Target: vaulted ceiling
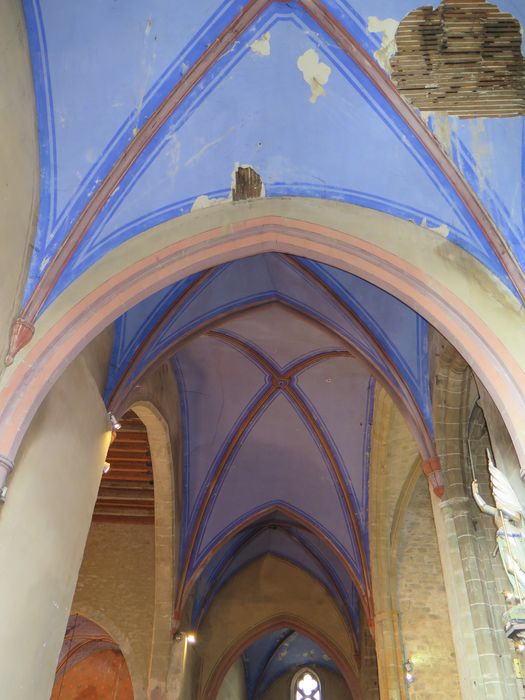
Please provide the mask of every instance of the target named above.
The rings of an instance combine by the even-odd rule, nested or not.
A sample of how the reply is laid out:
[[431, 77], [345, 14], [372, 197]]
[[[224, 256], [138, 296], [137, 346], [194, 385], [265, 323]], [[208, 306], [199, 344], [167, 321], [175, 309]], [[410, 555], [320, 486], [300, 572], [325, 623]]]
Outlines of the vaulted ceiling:
[[[232, 206], [232, 187], [240, 166], [261, 179], [260, 196], [332, 199], [372, 209], [421, 225], [421, 236], [441, 236], [476, 257], [519, 297], [525, 298], [523, 211], [522, 116], [481, 121], [418, 112], [392, 81], [388, 62], [397, 25], [418, 4], [411, 0], [210, 0], [206, 2], [159, 0], [96, 0], [86, 3], [65, 3], [60, 0], [24, 0], [36, 95], [41, 177], [39, 221], [21, 315], [30, 325], [74, 281], [110, 251], [156, 225], [209, 206]], [[370, 439], [376, 382], [384, 386], [407, 421], [424, 461], [435, 458], [428, 375], [428, 324], [410, 308], [369, 282], [314, 260], [272, 252], [205, 269], [150, 296], [118, 318], [105, 397], [109, 408], [119, 417], [127, 410], [133, 390], [160, 364], [168, 365], [179, 383], [173, 411], [180, 411], [183, 447], [181, 536], [176, 614], [190, 604], [193, 624], [198, 626], [218, 591], [244, 566], [269, 552], [307, 570], [335, 599], [358, 640], [361, 621], [372, 614], [367, 508]], [[282, 641], [280, 636], [270, 639], [265, 681], [256, 670], [267, 650], [249, 651], [249, 683], [270, 683]], [[525, 23], [525, 6], [516, 0], [499, 0], [498, 6]], [[292, 630], [285, 630], [286, 644], [309, 645]]]

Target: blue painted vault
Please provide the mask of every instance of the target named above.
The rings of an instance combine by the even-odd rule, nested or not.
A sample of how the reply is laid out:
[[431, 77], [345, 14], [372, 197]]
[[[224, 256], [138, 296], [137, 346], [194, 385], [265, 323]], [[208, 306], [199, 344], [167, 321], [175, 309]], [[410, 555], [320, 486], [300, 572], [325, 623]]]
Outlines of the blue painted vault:
[[[338, 201], [383, 212], [420, 225], [421, 236], [440, 234], [474, 257], [519, 296], [519, 290], [482, 224], [451, 182], [450, 172], [459, 173], [521, 268], [524, 264], [524, 118], [461, 119], [441, 114], [420, 115], [430, 138], [440, 137], [447, 167], [438, 162], [359, 62], [340, 45], [308, 8], [322, 7], [370, 61], [378, 61], [385, 39], [376, 20], [399, 21], [419, 4], [411, 0], [339, 0], [274, 2], [258, 0], [92, 0], [80, 4], [61, 0], [24, 0], [36, 99], [40, 155], [40, 204], [38, 224], [22, 310], [33, 308], [34, 320], [82, 275], [125, 242], [160, 224], [231, 199], [236, 168], [249, 166], [261, 177], [264, 198], [301, 197]], [[407, 420], [425, 461], [432, 456], [433, 436], [428, 369], [428, 323], [412, 309], [364, 279], [311, 259], [272, 252], [245, 258], [202, 271], [165, 288], [128, 310], [117, 320], [105, 397], [109, 409], [120, 415], [126, 411], [136, 386], [161, 364], [174, 374], [179, 389], [172, 408], [181, 414], [182, 470], [177, 616], [185, 611], [197, 629], [220, 590], [243, 568], [268, 553], [306, 571], [329, 592], [350, 624], [357, 648], [360, 630], [372, 614], [368, 530], [368, 488], [370, 445], [377, 386], [385, 388]], [[338, 672], [332, 660], [311, 640], [288, 627], [256, 641], [243, 654], [250, 699], [258, 697], [281, 674], [306, 662]], [[182, 92], [165, 120], [124, 169], [120, 162], [149, 129], [156, 113], [179, 85]], [[193, 84], [189, 79], [225, 32], [237, 21], [242, 29]], [[525, 4], [519, 0], [498, 0], [498, 6], [525, 23]], [[123, 172], [99, 207], [92, 204], [119, 167]]]

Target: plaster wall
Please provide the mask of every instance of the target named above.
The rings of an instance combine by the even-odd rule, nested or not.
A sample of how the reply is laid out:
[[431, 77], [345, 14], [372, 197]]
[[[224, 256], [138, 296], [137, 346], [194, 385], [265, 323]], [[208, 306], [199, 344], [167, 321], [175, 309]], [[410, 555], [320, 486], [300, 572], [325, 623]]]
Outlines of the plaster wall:
[[217, 700], [247, 700], [247, 694], [243, 662], [240, 657], [232, 666], [226, 676], [217, 696]]
[[87, 542], [71, 612], [83, 614], [102, 626], [112, 636], [122, 649], [132, 677], [136, 700], [146, 698], [152, 642], [155, 595], [155, 531], [153, 525], [141, 525], [125, 523], [92, 523]]
[[[24, 17], [20, 0], [4, 0], [0, 5], [0, 115], [0, 245], [0, 323], [0, 359], [4, 358], [7, 350], [10, 326], [18, 311], [29, 262], [31, 244], [36, 226], [38, 203], [38, 155], [34, 93]], [[0, 375], [4, 369], [3, 361], [0, 365]]]
[[36, 414], [22, 443], [17, 460], [17, 467], [10, 479], [6, 503], [0, 507], [0, 560], [3, 566], [0, 581], [0, 670], [2, 696], [11, 700], [49, 700], [57, 661], [61, 648], [110, 437], [105, 407], [99, 392], [104, 373], [102, 357], [108, 341], [105, 335], [84, 351], [69, 367], [55, 384]]
[[[320, 680], [323, 700], [351, 700], [351, 694], [343, 679], [327, 669], [321, 668], [314, 669]], [[291, 684], [296, 671], [292, 671], [284, 674], [274, 681], [261, 697], [261, 700], [288, 700], [290, 694]]]

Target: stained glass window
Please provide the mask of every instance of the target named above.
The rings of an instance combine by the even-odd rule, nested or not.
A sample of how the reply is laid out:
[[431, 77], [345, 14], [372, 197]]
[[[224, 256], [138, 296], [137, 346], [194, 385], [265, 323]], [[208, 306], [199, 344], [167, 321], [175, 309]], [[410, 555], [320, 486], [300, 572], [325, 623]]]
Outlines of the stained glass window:
[[292, 685], [292, 700], [322, 700], [321, 686], [319, 678], [314, 672], [307, 668], [300, 671], [294, 678]]

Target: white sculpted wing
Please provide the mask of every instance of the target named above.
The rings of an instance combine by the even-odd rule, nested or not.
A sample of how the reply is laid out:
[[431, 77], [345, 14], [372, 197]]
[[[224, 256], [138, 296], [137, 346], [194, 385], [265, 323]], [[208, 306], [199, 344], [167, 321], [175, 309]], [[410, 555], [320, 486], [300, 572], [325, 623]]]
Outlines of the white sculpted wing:
[[489, 456], [489, 468], [494, 499], [498, 508], [502, 507], [511, 512], [523, 513], [523, 508], [514, 490], [505, 474], [495, 466]]

